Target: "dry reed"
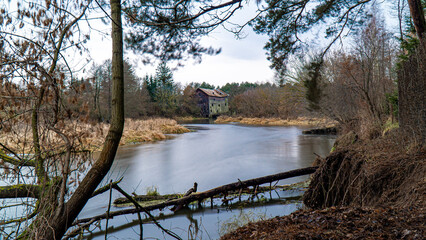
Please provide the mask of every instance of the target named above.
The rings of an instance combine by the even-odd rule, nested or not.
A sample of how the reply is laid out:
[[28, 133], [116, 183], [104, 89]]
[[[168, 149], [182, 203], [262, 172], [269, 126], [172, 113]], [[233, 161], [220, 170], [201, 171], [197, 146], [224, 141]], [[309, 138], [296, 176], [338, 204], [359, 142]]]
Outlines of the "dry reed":
[[323, 118], [316, 118], [300, 117], [293, 119], [269, 118], [257, 118], [239, 117], [219, 116], [215, 122], [216, 123], [221, 123], [238, 122], [242, 124], [253, 125], [259, 125], [282, 126], [296, 125], [303, 126], [317, 126], [326, 127], [333, 126], [337, 123], [329, 119]]
[[[132, 143], [150, 142], [167, 139], [167, 134], [179, 134], [191, 131], [183, 126], [177, 124], [176, 120], [161, 118], [152, 118], [154, 119], [140, 120], [126, 119], [122, 139], [121, 137], [120, 145]], [[74, 121], [59, 126], [62, 132], [72, 140], [77, 149], [97, 150], [101, 147], [108, 132], [109, 124], [103, 123], [93, 124]], [[18, 152], [32, 152], [32, 132], [28, 124], [15, 127], [8, 132], [1, 132], [0, 139], [1, 143]], [[52, 149], [62, 147], [64, 143], [61, 137], [54, 132], [41, 128], [41, 145]]]

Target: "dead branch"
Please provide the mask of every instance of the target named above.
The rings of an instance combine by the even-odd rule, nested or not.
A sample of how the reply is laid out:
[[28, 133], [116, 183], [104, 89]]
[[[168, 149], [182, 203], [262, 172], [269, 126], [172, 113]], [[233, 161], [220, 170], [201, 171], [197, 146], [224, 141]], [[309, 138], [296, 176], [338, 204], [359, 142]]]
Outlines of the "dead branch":
[[[206, 191], [192, 194], [188, 196], [163, 202], [161, 203], [144, 207], [142, 210], [137, 208], [121, 210], [113, 212], [110, 212], [108, 217], [111, 218], [121, 215], [137, 213], [143, 211], [150, 211], [158, 209], [162, 209], [168, 206], [171, 206], [184, 204], [188, 204], [195, 201], [201, 201], [208, 198], [211, 198], [222, 193], [224, 194], [229, 191], [233, 191], [238, 190], [242, 188], [246, 188], [250, 186], [255, 186], [276, 181], [293, 177], [301, 176], [314, 173], [318, 167], [306, 167], [308, 168], [303, 168], [262, 177], [248, 180], [244, 181], [240, 181], [225, 185]], [[106, 214], [102, 214], [90, 218], [80, 219], [75, 221], [73, 225], [84, 223], [94, 220], [99, 220], [107, 218]], [[136, 201], [129, 195], [129, 199], [132, 203]]]
[[105, 192], [110, 190], [110, 187], [116, 186], [119, 182], [120, 183], [123, 178], [122, 176], [120, 179], [116, 181], [102, 187], [93, 192], [92, 196], [90, 197], [94, 197]]
[[[142, 211], [146, 213], [154, 223], [154, 224], [166, 233], [172, 237], [179, 240], [179, 239], [182, 240], [178, 235], [171, 231], [162, 227], [151, 213], [143, 207], [137, 202], [128, 194], [122, 189], [117, 185], [113, 186], [112, 187], [118, 191], [131, 201], [139, 211], [138, 212], [138, 213]], [[110, 213], [106, 214], [109, 215], [109, 214]]]

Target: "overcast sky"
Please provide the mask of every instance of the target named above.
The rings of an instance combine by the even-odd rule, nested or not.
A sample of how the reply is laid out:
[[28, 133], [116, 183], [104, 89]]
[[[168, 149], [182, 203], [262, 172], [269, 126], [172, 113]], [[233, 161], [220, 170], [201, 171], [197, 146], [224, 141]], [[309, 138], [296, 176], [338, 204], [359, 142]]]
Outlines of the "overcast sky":
[[[269, 68], [270, 63], [266, 58], [266, 52], [263, 48], [269, 37], [258, 35], [253, 32], [249, 26], [244, 29], [246, 37], [243, 39], [236, 39], [234, 35], [223, 28], [219, 27], [209, 35], [201, 39], [205, 46], [211, 46], [215, 48], [221, 48], [222, 52], [218, 55], [214, 56], [204, 56], [201, 63], [195, 63], [191, 60], [182, 63], [185, 65], [174, 71], [174, 80], [184, 86], [188, 83], [193, 82], [205, 82], [217, 86], [222, 86], [227, 83], [234, 82], [273, 82], [274, 71]], [[99, 64], [105, 60], [111, 58], [111, 44], [110, 37], [106, 36], [102, 39], [98, 34], [94, 33], [91, 40], [88, 45], [94, 61]], [[229, 20], [234, 23], [244, 24], [256, 14], [257, 6], [253, 1], [249, 1], [249, 5], [245, 4], [243, 9], [238, 12]], [[388, 1], [380, 2], [388, 29], [397, 33], [397, 25], [395, 11], [391, 10], [393, 4]], [[126, 55], [136, 67], [136, 72], [139, 77], [143, 77], [147, 74], [155, 74], [156, 65], [143, 65], [139, 60], [138, 56], [128, 51]], [[309, 34], [307, 42], [310, 42], [311, 49], [319, 46], [328, 44], [328, 40], [323, 40], [324, 31], [319, 27], [316, 34]], [[110, 32], [109, 26], [102, 25], [100, 31], [108, 33]], [[338, 49], [340, 40], [335, 46]]]
[[[223, 28], [219, 27], [208, 36], [204, 37], [202, 40], [203, 45], [222, 49], [221, 54], [214, 56], [203, 56], [201, 63], [196, 63], [191, 60], [183, 62], [184, 67], [180, 67], [174, 71], [174, 81], [180, 83], [184, 86], [191, 82], [205, 82], [217, 86], [222, 86], [229, 82], [272, 82], [274, 73], [269, 67], [270, 63], [266, 58], [266, 51], [262, 49], [269, 37], [255, 34], [250, 27], [245, 28], [246, 37], [243, 39], [236, 39], [234, 35]], [[88, 47], [94, 62], [100, 64], [105, 60], [111, 58], [111, 42], [109, 37], [102, 38], [97, 34], [93, 32]], [[140, 62], [137, 62], [138, 56], [128, 52], [125, 57], [129, 58], [137, 66], [136, 73], [140, 78], [147, 74], [154, 74], [156, 65], [144, 65]], [[255, 15], [256, 5], [252, 3], [251, 5], [246, 6], [230, 20], [235, 23], [243, 23]], [[110, 31], [108, 26], [98, 29], [105, 32]]]
[[[236, 39], [232, 33], [226, 31], [223, 27], [219, 27], [208, 36], [204, 37], [201, 42], [205, 45], [223, 49], [221, 53], [215, 56], [203, 56], [202, 62], [198, 64], [191, 60], [183, 63], [185, 67], [181, 67], [174, 71], [174, 80], [184, 86], [188, 83], [193, 82], [205, 82], [217, 86], [221, 86], [230, 82], [273, 82], [274, 71], [269, 68], [270, 63], [266, 58], [266, 51], [262, 49], [269, 37], [255, 34], [250, 27], [245, 27], [246, 38], [242, 39]], [[106, 60], [111, 58], [111, 49], [110, 26], [98, 23], [94, 20], [89, 23], [97, 30], [90, 33], [91, 40], [86, 45], [90, 52], [92, 60], [91, 64], [95, 63], [99, 64]], [[255, 1], [248, 1], [249, 3], [244, 3], [244, 9], [237, 11], [230, 21], [234, 23], [244, 24], [255, 15], [257, 8]], [[136, 68], [136, 72], [139, 77], [143, 77], [147, 74], [155, 74], [156, 65], [143, 65], [139, 60], [138, 56], [127, 50], [126, 58], [129, 58]], [[395, 4], [391, 1], [379, 2], [385, 10], [383, 13], [387, 23], [388, 29], [396, 32], [398, 31], [395, 12], [390, 10]], [[89, 66], [76, 51], [72, 50], [64, 54], [68, 56], [67, 60], [74, 62], [75, 69], [78, 69]], [[13, 1], [0, 2], [0, 6], [4, 4], [13, 10], [17, 2]], [[90, 17], [94, 19], [105, 16], [104, 12], [100, 11], [97, 13], [91, 13]], [[87, 72], [76, 74], [82, 77], [87, 77]], [[310, 43], [311, 48], [316, 44]], [[323, 35], [322, 30], [318, 35]], [[322, 39], [315, 36], [314, 39]], [[100, 33], [105, 33], [103, 37]]]

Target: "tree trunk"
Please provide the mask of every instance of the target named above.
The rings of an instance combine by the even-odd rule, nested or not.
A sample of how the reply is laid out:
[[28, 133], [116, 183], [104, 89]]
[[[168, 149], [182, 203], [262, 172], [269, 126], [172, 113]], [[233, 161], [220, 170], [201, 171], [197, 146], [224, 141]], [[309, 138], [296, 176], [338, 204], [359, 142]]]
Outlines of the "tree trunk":
[[120, 0], [110, 0], [111, 7], [113, 56], [112, 57], [112, 78], [113, 84], [112, 88], [111, 115], [111, 125], [101, 153], [98, 159], [91, 168], [65, 206], [63, 214], [59, 214], [56, 218], [54, 217], [50, 218], [48, 226], [41, 226], [40, 233], [43, 235], [38, 235], [36, 239], [61, 239], [62, 237], [88, 201], [99, 184], [110, 169], [112, 164], [122, 135], [124, 123], [124, 113], [123, 56], [123, 43], [121, 17], [121, 9]]
[[401, 64], [401, 68], [398, 72], [398, 92], [399, 98], [398, 102], [399, 108], [399, 121], [400, 129], [410, 136], [415, 141], [420, 144], [424, 144], [426, 136], [426, 56], [426, 46], [424, 42], [419, 45], [414, 53], [405, 61]]
[[416, 141], [421, 144], [425, 144], [426, 132], [426, 99], [425, 95], [426, 89], [426, 41], [424, 40], [426, 28], [425, 18], [421, 0], [408, 0], [411, 15], [420, 43], [416, 50], [409, 58], [409, 59], [402, 63], [401, 69], [398, 71], [399, 119], [400, 129], [411, 136]]
[[408, 0], [409, 7], [410, 9], [410, 13], [413, 20], [414, 26], [417, 33], [417, 35], [421, 42], [424, 40], [424, 36], [426, 29], [426, 23], [423, 8], [421, 1], [422, 0]]

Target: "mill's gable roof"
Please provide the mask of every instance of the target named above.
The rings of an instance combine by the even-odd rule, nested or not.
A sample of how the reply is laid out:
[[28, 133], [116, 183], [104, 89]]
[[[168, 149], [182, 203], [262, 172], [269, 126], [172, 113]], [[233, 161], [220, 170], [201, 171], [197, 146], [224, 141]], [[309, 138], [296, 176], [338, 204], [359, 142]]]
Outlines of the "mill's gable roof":
[[201, 91], [202, 92], [208, 96], [215, 97], [223, 98], [228, 97], [228, 96], [229, 95], [224, 92], [218, 89], [212, 89], [198, 88], [197, 91]]

